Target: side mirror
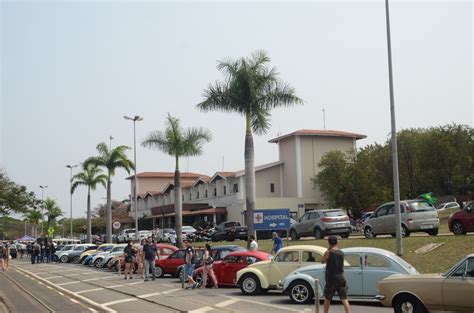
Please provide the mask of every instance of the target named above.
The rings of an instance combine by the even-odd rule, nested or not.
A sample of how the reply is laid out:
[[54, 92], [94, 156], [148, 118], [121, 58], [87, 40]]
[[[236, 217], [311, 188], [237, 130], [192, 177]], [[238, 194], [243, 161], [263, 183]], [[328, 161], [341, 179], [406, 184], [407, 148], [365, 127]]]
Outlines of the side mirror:
[[466, 210], [469, 214], [470, 213], [472, 212], [472, 208], [471, 207], [467, 207]]

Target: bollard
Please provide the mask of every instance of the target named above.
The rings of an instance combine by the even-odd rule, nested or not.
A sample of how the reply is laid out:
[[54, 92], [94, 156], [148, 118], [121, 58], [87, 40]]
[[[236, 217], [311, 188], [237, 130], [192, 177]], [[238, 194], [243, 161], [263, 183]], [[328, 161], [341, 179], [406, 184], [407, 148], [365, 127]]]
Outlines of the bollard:
[[319, 313], [319, 283], [319, 279], [315, 278], [315, 286], [314, 290], [315, 300], [315, 313]]

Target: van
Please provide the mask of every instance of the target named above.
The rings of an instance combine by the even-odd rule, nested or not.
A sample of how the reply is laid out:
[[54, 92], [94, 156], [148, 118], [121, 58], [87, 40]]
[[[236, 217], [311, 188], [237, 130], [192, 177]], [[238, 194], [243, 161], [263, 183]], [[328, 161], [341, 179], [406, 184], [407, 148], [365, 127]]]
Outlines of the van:
[[[434, 207], [424, 200], [414, 199], [416, 200], [406, 200], [400, 201], [402, 236], [407, 237], [413, 232], [425, 232], [433, 236], [438, 234], [439, 224], [438, 212]], [[369, 218], [364, 221], [364, 234], [366, 238], [375, 238], [377, 235], [390, 234], [395, 237], [396, 231], [395, 205], [393, 201], [379, 206]]]

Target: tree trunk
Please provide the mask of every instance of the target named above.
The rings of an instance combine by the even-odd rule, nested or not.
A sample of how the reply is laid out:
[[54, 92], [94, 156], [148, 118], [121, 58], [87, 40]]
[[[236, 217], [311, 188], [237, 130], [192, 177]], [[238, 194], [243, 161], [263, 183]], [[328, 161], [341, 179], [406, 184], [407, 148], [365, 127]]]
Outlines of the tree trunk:
[[[248, 236], [252, 235], [256, 237], [256, 234], [254, 230], [253, 220], [255, 205], [255, 182], [254, 159], [254, 148], [252, 130], [250, 120], [250, 113], [247, 113], [246, 118], [246, 125], [245, 148], [245, 152], [244, 156], [245, 160], [245, 184], [246, 206], [246, 222], [248, 230]], [[248, 249], [250, 244], [249, 241], [247, 244]]]
[[91, 207], [90, 190], [90, 186], [88, 186], [87, 203], [87, 243], [91, 243], [92, 242], [91, 239], [92, 234], [91, 233]]
[[176, 243], [179, 248], [183, 248], [182, 237], [182, 209], [181, 182], [179, 166], [179, 158], [180, 157], [176, 156], [176, 166], [174, 180], [174, 186], [175, 208], [175, 229], [177, 238]]
[[112, 218], [111, 199], [111, 180], [109, 176], [107, 183], [107, 199], [106, 218], [106, 233], [107, 241], [108, 243], [112, 243], [112, 231], [111, 227], [112, 225]]

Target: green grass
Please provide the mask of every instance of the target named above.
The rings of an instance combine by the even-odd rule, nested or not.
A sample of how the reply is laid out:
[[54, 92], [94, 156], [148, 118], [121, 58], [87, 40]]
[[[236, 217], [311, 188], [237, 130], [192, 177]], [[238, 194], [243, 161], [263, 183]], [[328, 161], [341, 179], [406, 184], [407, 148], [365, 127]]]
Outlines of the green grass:
[[438, 214], [440, 221], [439, 233], [449, 233], [448, 220], [449, 216], [453, 213], [457, 212], [460, 209], [448, 209], [437, 213]]
[[[446, 272], [449, 268], [466, 255], [474, 252], [474, 237], [470, 236], [421, 236], [419, 237], [409, 237], [403, 239], [404, 259], [414, 266], [420, 273], [439, 273]], [[390, 237], [370, 239], [355, 238], [341, 239], [339, 242], [339, 248], [352, 247], [373, 247], [385, 249], [396, 253], [396, 242], [394, 238]], [[327, 247], [327, 240], [303, 240], [293, 241], [289, 240], [290, 245], [300, 244]], [[424, 254], [415, 254], [415, 250], [429, 243], [444, 243], [441, 247]], [[259, 250], [269, 252], [273, 243], [269, 240], [262, 240], [258, 242], [259, 246]], [[246, 241], [236, 240], [234, 244], [246, 247]], [[219, 243], [211, 243], [211, 245], [231, 244], [228, 242], [221, 242]], [[284, 240], [284, 246], [286, 246], [286, 240]], [[196, 247], [202, 245], [196, 243]]]

